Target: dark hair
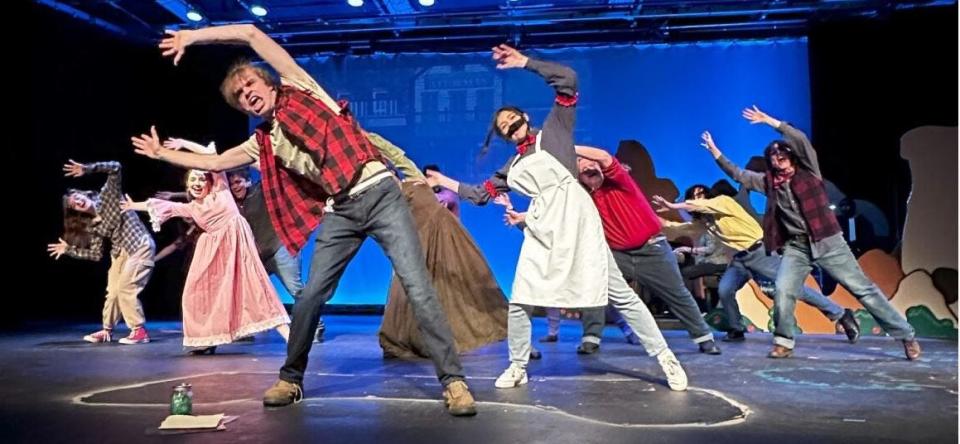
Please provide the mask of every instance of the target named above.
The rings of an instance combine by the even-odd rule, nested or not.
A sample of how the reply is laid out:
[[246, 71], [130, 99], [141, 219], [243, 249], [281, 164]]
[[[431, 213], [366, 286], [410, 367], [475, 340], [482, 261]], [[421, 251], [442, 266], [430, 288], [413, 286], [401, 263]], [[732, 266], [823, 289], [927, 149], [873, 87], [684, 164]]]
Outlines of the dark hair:
[[88, 230], [94, 218], [91, 214], [75, 210], [69, 206], [69, 201], [71, 196], [75, 194], [81, 194], [91, 199], [96, 199], [97, 193], [92, 191], [73, 189], [68, 189], [63, 196], [62, 200], [64, 223], [64, 228], [63, 239], [70, 245], [79, 248], [88, 248], [91, 242], [92, 235]]
[[784, 155], [790, 160], [792, 164], [797, 165], [798, 163], [798, 158], [792, 146], [787, 142], [783, 140], [775, 140], [766, 147], [764, 151], [764, 159], [769, 170], [773, 170], [775, 169], [772, 165], [770, 159], [772, 156], [777, 154]]
[[239, 176], [250, 181], [251, 175], [249, 167], [242, 167], [233, 170], [227, 171], [228, 178], [231, 176]]
[[745, 165], [745, 169], [756, 172], [764, 173], [767, 169], [766, 161], [764, 157], [760, 156], [752, 156]]
[[[703, 184], [695, 184], [686, 189], [684, 196], [684, 200], [689, 200], [694, 199], [694, 192], [699, 188], [704, 190], [704, 198], [710, 198], [714, 197], [714, 196], [710, 188]], [[689, 213], [694, 220], [701, 220], [704, 216], [700, 212], [690, 211]]]
[[709, 198], [713, 196], [710, 188], [703, 184], [695, 184], [686, 189], [684, 196], [684, 200], [690, 200], [695, 198], [694, 195], [695, 191], [699, 188], [704, 190], [705, 197]]
[[725, 179], [721, 179], [714, 183], [710, 189], [710, 193], [714, 196], [725, 195], [730, 197], [734, 197], [737, 195], [737, 191], [731, 183]]
[[422, 168], [422, 171], [425, 175], [427, 171], [431, 171], [442, 172], [438, 165], [434, 164], [428, 164]]
[[490, 126], [479, 155], [481, 157], [485, 155], [489, 150], [489, 146], [493, 135], [495, 134], [502, 138], [507, 137], [501, 131], [497, 125], [497, 117], [503, 112], [510, 111], [518, 114], [521, 116], [525, 115], [524, 111], [517, 107], [513, 106], [503, 106], [494, 113]]

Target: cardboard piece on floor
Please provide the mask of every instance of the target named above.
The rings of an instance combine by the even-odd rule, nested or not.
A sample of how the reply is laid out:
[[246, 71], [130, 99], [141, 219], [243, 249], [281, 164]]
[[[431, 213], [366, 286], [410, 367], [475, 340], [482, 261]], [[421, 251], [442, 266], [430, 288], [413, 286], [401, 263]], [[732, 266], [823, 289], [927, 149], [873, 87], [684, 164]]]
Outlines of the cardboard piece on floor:
[[220, 427], [225, 414], [217, 414], [215, 415], [170, 415], [163, 421], [159, 427], [160, 430], [185, 429], [216, 429]]

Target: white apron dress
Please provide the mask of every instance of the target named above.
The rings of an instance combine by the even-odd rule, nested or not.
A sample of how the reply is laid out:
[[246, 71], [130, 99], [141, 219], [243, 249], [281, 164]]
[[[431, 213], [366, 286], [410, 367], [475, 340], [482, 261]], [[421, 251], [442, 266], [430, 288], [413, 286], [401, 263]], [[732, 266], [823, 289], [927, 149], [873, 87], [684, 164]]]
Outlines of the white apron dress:
[[517, 156], [508, 173], [507, 184], [513, 190], [531, 198], [531, 202], [526, 215], [526, 225], [512, 290], [511, 303], [539, 306], [566, 308], [598, 307], [607, 305], [608, 260], [609, 250], [598, 211], [589, 195], [567, 169], [555, 157], [540, 148], [542, 131], [537, 135], [534, 153], [525, 157]]

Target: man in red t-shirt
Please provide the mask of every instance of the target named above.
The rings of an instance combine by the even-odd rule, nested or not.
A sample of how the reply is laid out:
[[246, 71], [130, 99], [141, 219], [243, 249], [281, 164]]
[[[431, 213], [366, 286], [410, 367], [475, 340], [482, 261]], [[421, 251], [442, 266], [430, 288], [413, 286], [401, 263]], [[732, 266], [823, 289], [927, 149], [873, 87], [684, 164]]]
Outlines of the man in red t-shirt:
[[[692, 295], [685, 285], [672, 249], [662, 234], [660, 221], [637, 184], [617, 159], [602, 149], [580, 146], [576, 146], [580, 182], [589, 192], [600, 214], [606, 238], [620, 271], [628, 282], [632, 281], [650, 289], [665, 301], [673, 313], [685, 327], [702, 353], [720, 354], [711, 330], [704, 320]], [[584, 338], [577, 352], [590, 354], [598, 349], [604, 323], [604, 309], [592, 309], [583, 311]]]

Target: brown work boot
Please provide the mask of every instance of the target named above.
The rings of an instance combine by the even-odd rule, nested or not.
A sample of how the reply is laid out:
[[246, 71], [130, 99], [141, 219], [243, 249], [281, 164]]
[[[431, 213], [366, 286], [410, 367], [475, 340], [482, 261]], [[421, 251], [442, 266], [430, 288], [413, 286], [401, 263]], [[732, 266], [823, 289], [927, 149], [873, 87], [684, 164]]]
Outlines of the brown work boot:
[[919, 342], [915, 339], [910, 339], [908, 340], [903, 340], [902, 342], [904, 347], [906, 358], [911, 361], [919, 359], [921, 355], [921, 348]]
[[263, 405], [271, 407], [285, 406], [294, 403], [300, 402], [303, 398], [303, 393], [300, 385], [282, 380], [278, 380], [273, 386], [264, 393], [263, 400]]
[[775, 359], [789, 358], [789, 357], [793, 356], [793, 350], [789, 348], [779, 345], [774, 345], [773, 349], [769, 353], [767, 357]]
[[466, 383], [462, 380], [458, 380], [450, 383], [444, 388], [443, 395], [448, 412], [454, 416], [472, 416], [476, 414], [475, 402]]

